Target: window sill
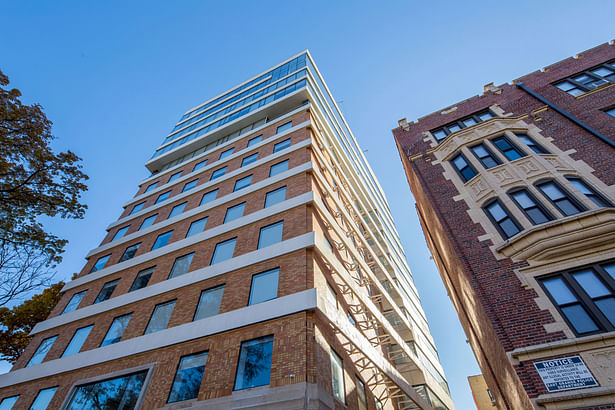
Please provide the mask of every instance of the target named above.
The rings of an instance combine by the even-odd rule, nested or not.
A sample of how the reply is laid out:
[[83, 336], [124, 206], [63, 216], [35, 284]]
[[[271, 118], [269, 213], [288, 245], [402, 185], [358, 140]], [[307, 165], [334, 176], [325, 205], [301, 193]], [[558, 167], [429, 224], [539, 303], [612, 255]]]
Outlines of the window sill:
[[615, 208], [601, 208], [584, 212], [568, 217], [538, 225], [523, 231], [496, 247], [497, 252], [516, 261], [533, 261], [541, 263], [564, 259], [568, 259], [591, 253], [596, 253], [606, 249], [612, 248], [615, 241]]

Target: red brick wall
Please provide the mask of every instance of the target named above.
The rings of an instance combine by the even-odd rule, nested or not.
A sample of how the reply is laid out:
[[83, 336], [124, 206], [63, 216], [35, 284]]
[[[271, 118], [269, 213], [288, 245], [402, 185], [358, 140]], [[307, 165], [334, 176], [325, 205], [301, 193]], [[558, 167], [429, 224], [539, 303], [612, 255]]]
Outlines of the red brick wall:
[[[594, 175], [608, 185], [615, 183], [614, 149], [593, 135], [551, 109], [534, 115], [533, 111], [545, 105], [513, 85], [503, 84], [499, 93], [489, 92], [455, 104], [456, 110], [444, 109], [409, 124], [409, 130], [395, 129], [394, 134], [423, 225], [424, 233], [433, 236], [428, 241], [450, 294], [488, 382], [493, 388], [495, 379], [499, 379], [500, 388], [510, 365], [499, 366], [498, 362], [507, 359], [503, 351], [563, 339], [565, 335], [561, 332], [547, 333], [543, 326], [554, 321], [548, 311], [541, 311], [533, 300], [537, 296], [533, 290], [524, 288], [512, 270], [526, 265], [507, 259], [497, 260], [489, 248], [491, 243], [479, 242], [477, 238], [485, 233], [481, 226], [472, 222], [464, 202], [452, 200], [459, 193], [452, 182], [444, 178], [442, 165], [433, 165], [434, 156], [429, 153], [430, 145], [423, 140], [423, 133], [496, 104], [514, 116], [528, 115], [524, 121], [534, 124], [562, 150], [575, 149], [572, 159], [584, 161], [595, 170]], [[554, 87], [551, 83], [615, 58], [615, 46], [604, 44], [581, 54], [579, 59], [569, 58], [546, 68], [545, 72], [534, 72], [519, 79], [527, 86], [605, 135], [615, 142], [615, 119], [600, 110], [615, 104], [615, 84], [577, 99]], [[530, 398], [546, 392], [531, 363], [514, 367], [518, 378]], [[522, 396], [515, 397], [514, 389], [508, 392], [511, 400], [525, 400]], [[494, 350], [489, 348], [495, 338], [500, 342], [499, 348]], [[471, 297], [463, 299], [461, 291], [470, 292]], [[438, 251], [442, 259], [438, 262]]]

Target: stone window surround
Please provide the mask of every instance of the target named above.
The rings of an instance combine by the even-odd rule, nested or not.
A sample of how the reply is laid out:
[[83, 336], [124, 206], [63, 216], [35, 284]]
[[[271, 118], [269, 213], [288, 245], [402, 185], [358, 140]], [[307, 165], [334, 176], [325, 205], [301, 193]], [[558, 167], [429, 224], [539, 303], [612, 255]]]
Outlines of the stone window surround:
[[[604, 197], [612, 201], [615, 196], [615, 186], [609, 187], [592, 175], [593, 169], [582, 161], [576, 161], [569, 157], [577, 150], [563, 151], [553, 144], [552, 139], [543, 137], [540, 128], [522, 121], [528, 116], [512, 117], [508, 115], [494, 118], [453, 133], [438, 145], [429, 133], [425, 133], [425, 141], [433, 143], [427, 154], [433, 153], [437, 160], [431, 161], [432, 165], [441, 165], [445, 168], [444, 177], [454, 183], [461, 195], [454, 196], [454, 201], [465, 200], [470, 209], [468, 212], [473, 221], [482, 225], [486, 234], [479, 237], [479, 241], [492, 240], [493, 244], [491, 248], [498, 260], [504, 257], [495, 250], [502, 242], [501, 236], [481, 209], [482, 205], [491, 199], [498, 197], [524, 229], [532, 228], [533, 224], [506, 193], [514, 188], [526, 188], [539, 199], [542, 205], [555, 215], [561, 214], [533, 185], [541, 179], [553, 179], [572, 193], [587, 209], [595, 209], [596, 205], [583, 195], [567, 180], [565, 176], [572, 176], [581, 178]], [[469, 146], [473, 145], [480, 141], [492, 138], [502, 134], [522, 149], [526, 156], [509, 162], [502, 154], [504, 164], [486, 170], [469, 150]], [[454, 168], [448, 161], [459, 152], [463, 152], [470, 163], [479, 171], [477, 176], [465, 183], [461, 181]], [[526, 134], [552, 154], [536, 154], [515, 136], [515, 132]], [[513, 168], [528, 170], [529, 174], [522, 177]], [[502, 110], [495, 106], [489, 108], [495, 113], [502, 115]]]

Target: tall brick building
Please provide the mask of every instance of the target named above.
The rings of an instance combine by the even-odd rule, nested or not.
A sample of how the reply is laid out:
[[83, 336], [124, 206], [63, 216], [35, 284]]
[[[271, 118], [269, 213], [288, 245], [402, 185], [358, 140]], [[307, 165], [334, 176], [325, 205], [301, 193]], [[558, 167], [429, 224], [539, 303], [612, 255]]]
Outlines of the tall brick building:
[[615, 408], [615, 244], [615, 42], [610, 42], [517, 79], [512, 84], [486, 85], [483, 95], [475, 96], [410, 123], [403, 119], [393, 132], [416, 204], [425, 237], [498, 408], [511, 409]]
[[63, 298], [48, 319], [35, 327], [31, 343], [9, 373], [0, 376], [0, 409], [182, 408], [219, 409], [234, 408], [321, 409], [453, 409], [445, 377], [383, 192], [307, 51], [186, 112], [145, 166], [153, 174], [141, 182], [117, 221], [110, 224], [104, 241], [87, 255], [87, 262], [76, 279], [65, 285]]

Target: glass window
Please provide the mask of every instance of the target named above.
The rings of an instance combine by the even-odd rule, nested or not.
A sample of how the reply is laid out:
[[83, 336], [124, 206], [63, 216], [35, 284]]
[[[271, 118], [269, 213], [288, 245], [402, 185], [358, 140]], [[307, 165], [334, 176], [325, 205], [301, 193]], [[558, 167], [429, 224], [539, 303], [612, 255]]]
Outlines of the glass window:
[[270, 169], [269, 177], [272, 177], [288, 170], [289, 166], [289, 162], [290, 161], [287, 160], [280, 162], [271, 166]]
[[510, 215], [507, 209], [496, 200], [487, 204], [484, 208], [490, 218], [504, 238], [509, 238], [521, 231], [520, 227]]
[[145, 201], [144, 201], [140, 203], [135, 205], [131, 211], [129, 215], [130, 215], [134, 214], [138, 212], [142, 209], [143, 209], [144, 205], [145, 205]]
[[170, 183], [175, 180], [179, 178], [182, 174], [182, 171], [180, 171], [171, 175], [168, 181], [168, 183]]
[[206, 158], [205, 160], [198, 162], [200, 163], [195, 164], [194, 169], [193, 167], [193, 172], [198, 170], [206, 166], [208, 161]]
[[270, 206], [272, 206], [278, 203], [282, 202], [286, 200], [286, 186], [277, 189], [266, 194], [265, 203], [264, 207], [266, 208]]
[[464, 182], [466, 182], [473, 178], [477, 173], [471, 165], [470, 165], [462, 154], [458, 154], [452, 161], [453, 165]]
[[188, 272], [190, 265], [194, 255], [194, 252], [189, 254], [176, 258], [168, 278], [169, 279], [182, 275]]
[[594, 332], [599, 329], [595, 322], [590, 316], [585, 308], [581, 304], [577, 297], [575, 296], [561, 277], [554, 278], [541, 281], [547, 292], [558, 306], [560, 310], [568, 320], [578, 334]]
[[159, 235], [153, 245], [151, 250], [154, 250], [167, 245], [172, 235], [173, 231], [169, 231]]
[[262, 141], [262, 135], [257, 136], [249, 140], [247, 146], [249, 147], [258, 143]]
[[357, 377], [356, 380], [357, 389], [358, 403], [358, 410], [366, 410], [368, 409], [367, 405], [367, 401], [365, 387], [364, 383]]
[[223, 223], [227, 223], [239, 218], [243, 216], [244, 214], [245, 202], [236, 205], [228, 208], [225, 215], [225, 218]]
[[153, 312], [145, 331], [144, 334], [147, 334], [155, 332], [166, 329], [172, 313], [176, 300], [171, 301], [156, 305]]
[[131, 225], [127, 225], [127, 226], [121, 228], [117, 231], [112, 240], [113, 241], [114, 241], [123, 237], [126, 233], [130, 226]]
[[566, 216], [574, 215], [584, 210], [566, 192], [555, 183], [552, 181], [537, 184], [538, 189]]
[[516, 134], [517, 137], [533, 151], [538, 154], [548, 154], [548, 151], [538, 144], [526, 134]]
[[606, 319], [606, 321], [602, 320], [600, 321], [608, 323], [607, 329], [615, 326], [615, 292], [606, 284], [607, 276], [605, 275], [598, 276], [597, 272], [592, 269], [586, 269], [572, 274], [572, 278], [580, 285], [583, 291], [590, 299], [589, 304], [593, 303], [597, 307], [600, 312]]
[[58, 336], [53, 336], [43, 340], [39, 346], [26, 366], [29, 367], [41, 363], [53, 345]]
[[258, 158], [258, 153], [255, 153], [243, 158], [241, 165], [241, 167], [248, 165], [251, 163], [255, 162]]
[[148, 371], [144, 370], [139, 372], [110, 379], [90, 383], [78, 386], [73, 393], [65, 410], [102, 409], [111, 409], [126, 410], [136, 408], [137, 402], [140, 396]]
[[606, 199], [599, 194], [582, 180], [578, 178], [572, 177], [566, 177], [574, 187], [594, 203], [597, 207], [608, 207], [612, 206]]
[[154, 222], [158, 214], [154, 214], [144, 219], [139, 229], [140, 230], [146, 229], [147, 228], [154, 224]]
[[92, 273], [100, 270], [103, 269], [109, 259], [111, 255], [112, 254], [108, 254], [99, 258], [89, 273]]
[[444, 129], [440, 129], [432, 132], [432, 133], [437, 140], [439, 141], [443, 139], [447, 136], [446, 132]]
[[333, 393], [334, 397], [342, 402], [345, 402], [345, 394], [344, 379], [343, 364], [342, 360], [339, 356], [335, 351], [331, 350], [330, 353], [330, 357], [332, 376], [332, 385]]
[[218, 178], [224, 175], [226, 171], [227, 167], [226, 166], [213, 171], [210, 180], [213, 180]]
[[94, 300], [94, 304], [102, 302], [108, 300], [111, 296], [113, 292], [120, 280], [121, 279], [118, 279], [111, 281], [104, 284], [95, 301]]
[[200, 206], [212, 201], [216, 199], [218, 191], [218, 189], [215, 189], [204, 194], [200, 203]]
[[67, 357], [79, 353], [81, 349], [89, 334], [93, 327], [93, 325], [88, 325], [90, 326], [83, 327], [77, 330], [73, 336], [70, 342], [61, 357]]
[[277, 127], [276, 134], [278, 134], [282, 132], [291, 128], [292, 128], [292, 121], [290, 121], [286, 123]]
[[124, 253], [118, 262], [122, 262], [133, 258], [135, 255], [141, 243], [137, 243], [137, 244], [127, 247]]
[[492, 140], [493, 144], [504, 154], [509, 161], [515, 160], [525, 156], [525, 154], [515, 146], [506, 138], [502, 136]]
[[228, 157], [229, 156], [233, 154], [234, 148], [231, 148], [224, 151], [220, 154], [219, 160], [221, 160]]
[[287, 148], [290, 147], [291, 143], [291, 139], [290, 138], [283, 141], [279, 142], [274, 145], [273, 152], [275, 153], [282, 150]]
[[233, 189], [234, 192], [250, 186], [252, 177], [252, 175], [249, 175], [245, 177], [240, 179], [235, 182], [234, 191]]
[[0, 402], [0, 410], [12, 410], [13, 407], [19, 398], [19, 395], [15, 395], [17, 396], [13, 396], [5, 398]]
[[164, 201], [169, 198], [171, 191], [167, 191], [167, 192], [160, 194], [155, 203], [157, 204]]
[[452, 133], [456, 132], [462, 129], [462, 126], [459, 124], [453, 124], [448, 126], [449, 132]]
[[185, 184], [182, 190], [182, 192], [185, 192], [190, 190], [196, 187], [197, 183], [198, 183], [198, 179], [195, 179]]
[[130, 292], [146, 287], [154, 271], [155, 267], [150, 267], [139, 272], [136, 277], [128, 292]]
[[57, 385], [56, 387], [48, 388], [40, 390], [36, 398], [32, 404], [29, 410], [46, 410], [54, 396], [57, 389]]
[[437, 141], [441, 141], [447, 136], [452, 133], [460, 130], [464, 128], [472, 126], [489, 119], [494, 117], [490, 111], [486, 110], [475, 114], [470, 115], [459, 120], [454, 121], [444, 126], [434, 130], [430, 131]]
[[233, 257], [234, 250], [237, 238], [233, 238], [226, 241], [216, 244], [213, 255], [211, 261], [211, 265], [230, 259]]
[[252, 279], [248, 306], [256, 304], [277, 298], [278, 291], [279, 267], [268, 271], [253, 275]]
[[208, 218], [209, 217], [205, 217], [198, 220], [192, 222], [186, 235], [186, 238], [204, 231]]
[[100, 346], [102, 347], [119, 342], [130, 320], [132, 313], [130, 313], [115, 318], [112, 323], [105, 337]]
[[81, 302], [87, 291], [88, 290], [84, 290], [73, 295], [63, 311], [62, 314], [68, 313], [73, 311], [77, 309], [77, 308]]
[[510, 193], [510, 195], [519, 207], [526, 215], [534, 225], [543, 223], [553, 219], [551, 215], [527, 190], [521, 189]]
[[272, 360], [273, 336], [267, 336], [260, 338], [251, 340], [242, 343], [239, 358], [235, 383], [234, 390], [238, 390], [260, 386], [269, 384]]
[[187, 203], [188, 202], [184, 202], [173, 207], [170, 213], [169, 218], [171, 218], [180, 214], [183, 213], [185, 207]]
[[615, 117], [615, 107], [605, 110], [605, 114], [606, 113], [611, 116], [614, 117]]
[[473, 117], [471, 117], [462, 121], [464, 126], [467, 127], [474, 125], [478, 123]]
[[192, 399], [197, 397], [203, 377], [208, 354], [207, 352], [202, 352], [181, 357], [168, 400], [169, 403]]
[[195, 314], [193, 319], [194, 321], [202, 319], [216, 315], [219, 313], [225, 285], [220, 286], [202, 291], [200, 297]]
[[282, 221], [266, 226], [260, 229], [258, 244], [258, 249], [259, 249], [278, 243], [282, 241], [283, 227], [283, 221]]
[[471, 147], [471, 149], [474, 154], [480, 161], [485, 168], [489, 168], [494, 167], [500, 164], [499, 160], [492, 154], [484, 144], [481, 144]]
[[615, 69], [612, 62], [608, 62], [606, 63], [570, 77], [554, 85], [561, 90], [566, 92], [574, 96], [579, 96], [609, 82], [615, 82]]
[[157, 181], [153, 183], [148, 186], [144, 192], [146, 193], [156, 188], [158, 184], [158, 181]]

